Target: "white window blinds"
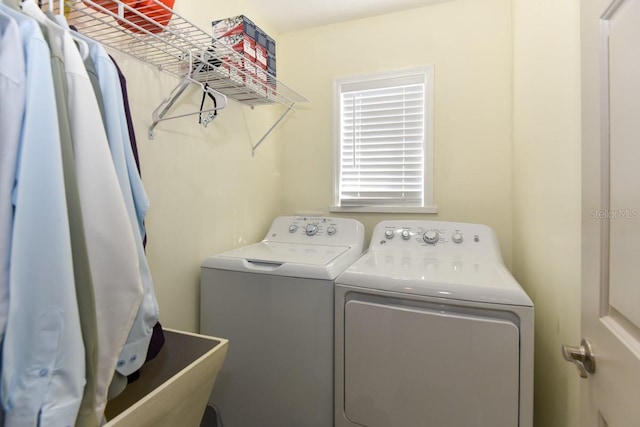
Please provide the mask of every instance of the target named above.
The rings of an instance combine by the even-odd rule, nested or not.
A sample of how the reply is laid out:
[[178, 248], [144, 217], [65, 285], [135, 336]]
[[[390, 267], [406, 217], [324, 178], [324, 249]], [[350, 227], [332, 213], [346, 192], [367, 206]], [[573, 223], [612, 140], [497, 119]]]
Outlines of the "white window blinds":
[[426, 144], [425, 130], [427, 111], [426, 93], [427, 77], [426, 72], [358, 81], [338, 82], [339, 110], [339, 153], [338, 184], [336, 202], [338, 206], [347, 207], [370, 206], [425, 207], [425, 164]]

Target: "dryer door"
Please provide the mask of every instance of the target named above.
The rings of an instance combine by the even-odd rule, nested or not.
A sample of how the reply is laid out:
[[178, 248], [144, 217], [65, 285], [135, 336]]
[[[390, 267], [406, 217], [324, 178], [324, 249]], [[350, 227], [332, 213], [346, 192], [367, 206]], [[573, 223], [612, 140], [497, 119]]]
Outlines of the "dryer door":
[[504, 318], [482, 317], [480, 309], [467, 313], [448, 309], [444, 306], [434, 309], [350, 300], [345, 307], [345, 356], [344, 372], [345, 414], [351, 422], [368, 427], [404, 427], [427, 426], [450, 427], [513, 427], [518, 425], [519, 379], [519, 330], [516, 324]]

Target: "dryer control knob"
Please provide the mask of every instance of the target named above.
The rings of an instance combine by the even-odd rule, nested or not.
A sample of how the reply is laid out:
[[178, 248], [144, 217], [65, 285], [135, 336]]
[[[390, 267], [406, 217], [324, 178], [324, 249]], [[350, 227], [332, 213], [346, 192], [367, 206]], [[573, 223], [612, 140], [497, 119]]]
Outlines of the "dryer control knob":
[[401, 235], [403, 240], [409, 240], [411, 236], [411, 235], [410, 231], [405, 229], [406, 230], [402, 230]]
[[463, 241], [463, 237], [461, 233], [457, 232], [455, 232], [452, 236], [452, 241], [455, 243], [462, 243]]
[[384, 233], [385, 238], [388, 239], [392, 239], [394, 236], [394, 231], [392, 230], [386, 230]]
[[313, 224], [308, 224], [305, 229], [306, 233], [308, 236], [312, 236], [316, 234], [318, 230], [318, 229], [317, 225]]
[[335, 235], [337, 231], [335, 227], [333, 226], [329, 226], [327, 229], [327, 234], [331, 236], [331, 235]]
[[429, 244], [434, 244], [438, 242], [439, 240], [439, 234], [437, 231], [433, 230], [428, 230], [430, 231], [426, 231], [423, 235], [423, 241]]
[[294, 224], [293, 224], [289, 226], [289, 231], [290, 233], [294, 233], [298, 230], [298, 226]]

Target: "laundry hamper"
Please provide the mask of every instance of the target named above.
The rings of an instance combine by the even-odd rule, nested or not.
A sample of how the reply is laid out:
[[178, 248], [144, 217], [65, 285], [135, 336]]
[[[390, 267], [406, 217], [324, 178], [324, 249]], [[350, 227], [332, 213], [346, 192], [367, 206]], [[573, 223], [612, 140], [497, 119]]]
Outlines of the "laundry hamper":
[[164, 329], [165, 343], [157, 357], [143, 365], [139, 380], [129, 384], [121, 394], [108, 403], [105, 414], [108, 421], [105, 427], [199, 427], [203, 415], [216, 378], [226, 356], [228, 341], [224, 339]]

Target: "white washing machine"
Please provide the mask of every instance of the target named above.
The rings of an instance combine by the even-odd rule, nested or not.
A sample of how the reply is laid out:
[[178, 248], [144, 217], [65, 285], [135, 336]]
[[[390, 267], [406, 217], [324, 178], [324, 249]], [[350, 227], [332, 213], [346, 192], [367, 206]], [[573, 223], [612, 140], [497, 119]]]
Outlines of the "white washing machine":
[[433, 221], [398, 221], [379, 222], [373, 233], [369, 251], [336, 279], [335, 309], [335, 426], [398, 427], [532, 427], [533, 386], [534, 308], [532, 302], [504, 265], [494, 232], [484, 225]]
[[228, 353], [211, 396], [211, 402], [221, 416], [225, 427], [327, 427], [333, 425], [334, 293], [334, 279], [359, 257], [363, 250], [364, 228], [360, 222], [351, 219], [320, 217], [280, 217], [275, 220], [263, 241], [213, 256], [203, 262], [201, 272], [201, 332], [229, 339]]

